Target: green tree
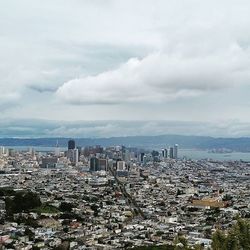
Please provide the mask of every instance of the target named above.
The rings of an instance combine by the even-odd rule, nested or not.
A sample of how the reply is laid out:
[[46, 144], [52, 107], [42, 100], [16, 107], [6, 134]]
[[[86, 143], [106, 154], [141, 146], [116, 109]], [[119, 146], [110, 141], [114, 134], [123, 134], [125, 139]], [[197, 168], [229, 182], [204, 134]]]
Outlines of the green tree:
[[40, 196], [39, 198], [38, 194], [29, 191], [27, 192], [17, 192], [14, 194], [14, 198], [6, 197], [5, 201], [6, 203], [6, 210], [8, 215], [10, 215], [14, 213], [27, 212], [30, 210], [35, 208], [41, 205]]
[[174, 241], [174, 246], [175, 246], [174, 250], [188, 250], [190, 249], [188, 245], [188, 242], [186, 238], [182, 236], [177, 236]]
[[64, 212], [71, 212], [72, 210], [72, 208], [76, 207], [74, 206], [75, 205], [67, 202], [62, 202], [60, 205], [59, 209]]
[[236, 224], [229, 230], [228, 231], [227, 235], [223, 232], [219, 230], [218, 230], [213, 234], [212, 239], [212, 249], [215, 250], [240, 250], [238, 249], [245, 250], [250, 250], [250, 222], [246, 220], [240, 219], [238, 219]]
[[196, 250], [203, 250], [204, 248], [204, 246], [199, 244], [195, 245], [193, 249]]
[[215, 250], [227, 250], [226, 247], [226, 237], [225, 233], [219, 230], [218, 230], [213, 234], [212, 239], [212, 249]]
[[238, 243], [241, 248], [245, 250], [250, 250], [250, 222], [242, 219], [238, 219], [237, 223], [233, 227], [232, 229], [234, 234], [237, 236], [234, 236], [238, 239]]
[[227, 250], [238, 250], [239, 248], [238, 240], [237, 238], [237, 234], [234, 229], [232, 230], [230, 230], [227, 237], [226, 242]]

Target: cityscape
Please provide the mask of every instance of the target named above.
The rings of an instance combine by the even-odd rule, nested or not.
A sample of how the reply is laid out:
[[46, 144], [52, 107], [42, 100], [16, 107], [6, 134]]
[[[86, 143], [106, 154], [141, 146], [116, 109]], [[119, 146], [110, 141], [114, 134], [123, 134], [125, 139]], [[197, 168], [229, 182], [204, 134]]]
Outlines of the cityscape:
[[250, 41], [250, 0], [29, 0], [0, 0], [0, 237], [0, 250], [250, 250]]
[[[24, 151], [20, 151], [9, 148], [1, 147], [0, 154], [0, 245], [7, 249], [137, 249], [149, 249], [153, 246], [167, 246], [162, 249], [185, 249], [181, 239], [185, 239], [186, 244], [192, 249], [212, 249], [214, 239], [213, 235], [219, 230], [228, 230], [239, 218], [246, 219], [250, 217], [250, 163], [241, 161], [189, 160], [178, 157], [178, 144], [158, 151], [154, 150], [150, 151], [122, 146], [104, 147], [100, 145], [81, 148], [72, 138], [68, 143], [68, 149], [64, 152], [57, 146], [50, 152], [36, 152], [34, 148]], [[249, 239], [244, 244], [249, 244]]]

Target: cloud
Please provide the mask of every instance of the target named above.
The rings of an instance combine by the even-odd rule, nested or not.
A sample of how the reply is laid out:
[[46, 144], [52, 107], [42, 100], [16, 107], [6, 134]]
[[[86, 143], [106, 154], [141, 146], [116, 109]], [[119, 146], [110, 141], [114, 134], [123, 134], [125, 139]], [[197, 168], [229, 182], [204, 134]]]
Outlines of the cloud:
[[[79, 0], [68, 1], [64, 0], [45, 0], [41, 3], [31, 0], [10, 0], [0, 2], [0, 51], [2, 63], [0, 67], [0, 95], [4, 100], [0, 101], [1, 112], [5, 108], [19, 102], [19, 108], [4, 112], [6, 116], [21, 117], [36, 117], [74, 120], [79, 118], [79, 114], [84, 114], [85, 119], [115, 119], [119, 117], [126, 119], [148, 119], [160, 119], [164, 117], [171, 119], [215, 120], [221, 117], [226, 119], [237, 118], [249, 121], [249, 98], [247, 94], [249, 90], [250, 40], [249, 19], [250, 2], [246, 0], [212, 0], [208, 1], [192, 0], [137, 0], [112, 0], [108, 1], [96, 0], [83, 1]], [[194, 110], [190, 118], [189, 110]], [[92, 104], [107, 104], [97, 106]], [[53, 101], [58, 99], [62, 102]]]
[[239, 46], [232, 44], [224, 53], [190, 57], [177, 54], [157, 53], [151, 54], [141, 59], [133, 58], [114, 70], [104, 72], [95, 76], [89, 76], [71, 80], [63, 84], [57, 91], [57, 97], [66, 102], [73, 104], [112, 104], [132, 102], [163, 102], [182, 97], [191, 97], [196, 96], [208, 91], [215, 91], [240, 84], [244, 84], [250, 82], [250, 61]]
[[0, 92], [0, 109], [3, 110], [7, 109], [16, 105], [17, 105], [20, 99], [20, 97], [19, 93], [14, 92], [12, 93], [6, 93], [2, 92], [1, 94]]

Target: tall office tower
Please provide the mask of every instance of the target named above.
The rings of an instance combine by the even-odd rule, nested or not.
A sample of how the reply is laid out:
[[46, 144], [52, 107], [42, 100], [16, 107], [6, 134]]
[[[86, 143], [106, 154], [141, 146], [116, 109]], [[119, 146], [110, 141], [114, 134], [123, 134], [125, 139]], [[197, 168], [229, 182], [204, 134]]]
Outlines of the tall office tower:
[[168, 158], [168, 151], [169, 150], [165, 149], [165, 158]]
[[124, 160], [127, 162], [129, 162], [131, 157], [130, 158], [130, 153], [128, 149], [126, 149], [124, 155]]
[[168, 150], [166, 149], [162, 149], [162, 156], [163, 158], [167, 158], [168, 156]]
[[143, 164], [145, 165], [148, 161], [148, 157], [149, 156], [145, 155], [143, 157]]
[[138, 158], [139, 162], [143, 162], [143, 158], [145, 154], [146, 153], [140, 153], [139, 156], [139, 160]]
[[68, 150], [70, 150], [73, 149], [71, 150], [75, 149], [75, 141], [73, 140], [69, 140], [68, 143]]
[[73, 152], [73, 159], [72, 160], [74, 161], [71, 161], [75, 164], [77, 164], [79, 160], [79, 154], [78, 149], [74, 149]]
[[9, 148], [5, 148], [4, 153], [6, 156], [9, 156]]
[[34, 158], [36, 154], [35, 149], [33, 147], [31, 151], [31, 156]]
[[107, 171], [107, 167], [108, 163], [107, 159], [101, 159], [97, 160], [99, 161], [99, 166], [98, 166], [100, 170], [102, 170]]
[[170, 147], [170, 151], [169, 156], [172, 160], [174, 157], [174, 148], [172, 147]]
[[165, 158], [165, 149], [162, 149], [162, 157]]
[[82, 153], [82, 147], [80, 146], [75, 147], [78, 149], [78, 157], [80, 160], [80, 157]]
[[174, 146], [174, 150], [173, 155], [174, 159], [177, 159], [178, 157], [178, 144], [175, 144]]
[[8, 149], [8, 156], [13, 157], [15, 156], [16, 152], [14, 149]]
[[117, 171], [125, 171], [126, 169], [126, 165], [125, 161], [117, 161]]
[[55, 150], [54, 152], [55, 156], [60, 156], [60, 150], [58, 142], [58, 141], [57, 139]]
[[117, 176], [122, 177], [127, 177], [128, 175], [128, 171], [125, 161], [117, 161], [116, 165], [117, 163], [116, 172]]
[[5, 152], [4, 147], [2, 145], [0, 148], [0, 156], [4, 154]]
[[99, 167], [99, 162], [97, 158], [95, 157], [91, 157], [90, 160], [90, 170], [91, 172], [98, 171]]
[[67, 157], [71, 163], [72, 161], [73, 163], [73, 159], [74, 155], [73, 157], [74, 151], [73, 149], [69, 149], [67, 152]]
[[59, 147], [55, 147], [55, 153], [54, 151], [55, 155], [55, 156], [59, 156], [60, 154], [60, 148]]
[[78, 149], [70, 149], [68, 150], [68, 154], [67, 156], [71, 163], [75, 163], [74, 164], [78, 163], [79, 159], [79, 154]]

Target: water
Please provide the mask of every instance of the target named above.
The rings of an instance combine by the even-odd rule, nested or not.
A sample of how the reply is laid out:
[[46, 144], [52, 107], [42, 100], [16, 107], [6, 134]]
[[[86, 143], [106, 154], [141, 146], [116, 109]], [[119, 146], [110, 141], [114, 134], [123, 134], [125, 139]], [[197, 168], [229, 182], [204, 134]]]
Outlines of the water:
[[200, 160], [201, 159], [207, 159], [218, 160], [222, 161], [237, 160], [250, 161], [250, 153], [237, 152], [225, 153], [211, 153], [204, 150], [190, 149], [179, 149], [178, 153], [178, 157], [181, 158], [185, 157], [188, 159]]
[[[223, 153], [208, 153], [210, 152], [204, 150], [190, 149], [179, 149], [178, 152], [178, 157], [181, 158], [186, 157], [184, 158], [198, 160], [203, 159], [207, 159], [218, 160], [222, 161], [237, 160], [250, 161], [250, 152], [248, 153], [239, 152]], [[35, 148], [33, 149], [37, 152], [53, 152], [55, 151], [55, 147], [38, 147], [18, 146], [14, 146], [10, 147], [5, 147], [14, 149], [18, 151], [29, 151], [30, 148]], [[65, 147], [60, 147], [61, 152], [62, 151], [66, 151], [68, 149]]]
[[[26, 152], [30, 150], [31, 148], [33, 149], [37, 152], [53, 152], [55, 151], [55, 147], [46, 147], [30, 146], [5, 146], [5, 148], [17, 150], [15, 151], [26, 151]], [[65, 147], [60, 147], [61, 152], [62, 151], [66, 151], [68, 149]]]

